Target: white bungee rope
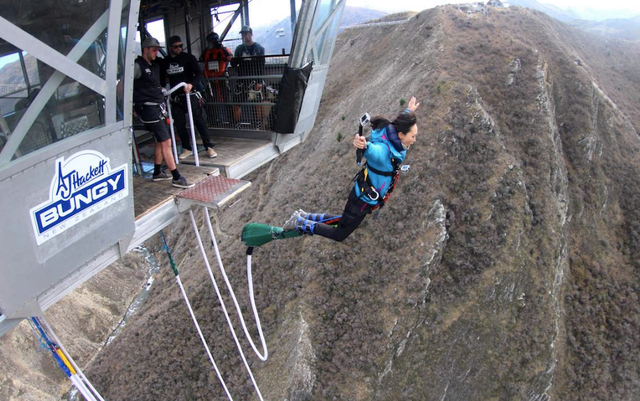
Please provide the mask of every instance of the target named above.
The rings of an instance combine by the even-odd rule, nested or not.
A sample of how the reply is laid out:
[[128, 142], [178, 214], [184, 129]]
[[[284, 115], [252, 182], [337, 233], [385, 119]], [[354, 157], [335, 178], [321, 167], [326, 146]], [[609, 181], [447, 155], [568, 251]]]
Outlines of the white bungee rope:
[[161, 231], [161, 236], [164, 248], [167, 253], [170, 260], [170, 263], [184, 300], [186, 304], [192, 319], [212, 365], [223, 388], [229, 400], [234, 401], [228, 389], [220, 371], [216, 364], [212, 354], [198, 323], [181, 280], [176, 266], [169, 248], [165, 240], [163, 233]]
[[260, 360], [265, 361], [268, 359], [268, 351], [255, 301], [254, 290], [252, 278], [251, 260], [252, 256], [250, 252], [247, 255], [247, 279], [252, 310], [259, 335], [263, 351], [262, 354], [258, 351], [249, 333], [240, 307], [223, 265], [211, 223], [208, 208], [204, 207], [207, 225], [215, 251], [220, 270], [225, 282], [234, 302], [238, 316], [246, 336], [254, 352]]
[[42, 347], [49, 350], [52, 354], [58, 365], [76, 388], [83, 396], [88, 401], [98, 401], [94, 395], [94, 393], [98, 396], [101, 401], [104, 401], [95, 389], [89, 382], [83, 374], [80, 378], [77, 370], [77, 366], [70, 356], [66, 352], [60, 344], [59, 340], [43, 316], [37, 317], [30, 317], [29, 322]]
[[[262, 354], [258, 351], [249, 333], [240, 307], [223, 265], [213, 230], [211, 224], [207, 207], [203, 207], [212, 243], [215, 251], [218, 264], [226, 285], [232, 298], [246, 337], [254, 351], [260, 360], [266, 361], [268, 357], [268, 351], [261, 325], [255, 302], [252, 279], [251, 268], [251, 254], [247, 255], [247, 274], [252, 311], [255, 319], [263, 351]], [[192, 210], [189, 211], [192, 224], [207, 270], [223, 311], [238, 350], [258, 396], [261, 401], [264, 401], [263, 397], [253, 375], [245, 356], [228, 313], [227, 309], [211, 269], [210, 265]], [[221, 382], [223, 380], [219, 375]], [[233, 399], [228, 395], [230, 400]]]

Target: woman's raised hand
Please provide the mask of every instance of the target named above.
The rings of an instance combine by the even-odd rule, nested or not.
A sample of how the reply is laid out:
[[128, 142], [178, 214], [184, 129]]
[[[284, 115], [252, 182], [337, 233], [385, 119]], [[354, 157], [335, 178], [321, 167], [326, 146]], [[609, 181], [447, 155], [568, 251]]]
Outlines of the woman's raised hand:
[[411, 110], [411, 112], [415, 112], [415, 111], [418, 107], [420, 104], [419, 102], [418, 104], [415, 97], [411, 97], [411, 98], [408, 104], [407, 108]]

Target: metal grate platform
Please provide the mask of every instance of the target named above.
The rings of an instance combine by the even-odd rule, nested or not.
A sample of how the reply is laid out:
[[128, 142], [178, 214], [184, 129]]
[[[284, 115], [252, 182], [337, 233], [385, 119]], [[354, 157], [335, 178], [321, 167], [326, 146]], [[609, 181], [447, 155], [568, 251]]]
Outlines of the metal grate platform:
[[213, 208], [219, 208], [245, 190], [252, 184], [248, 181], [245, 181], [223, 177], [224, 176], [210, 176], [200, 181], [193, 187], [182, 191], [176, 195], [179, 211], [183, 212], [195, 205], [205, 206]]

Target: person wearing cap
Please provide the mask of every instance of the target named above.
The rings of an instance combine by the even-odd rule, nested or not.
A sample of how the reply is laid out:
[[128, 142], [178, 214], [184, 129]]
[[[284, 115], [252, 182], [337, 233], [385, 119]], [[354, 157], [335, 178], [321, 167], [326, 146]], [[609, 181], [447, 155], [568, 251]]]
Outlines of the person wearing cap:
[[[264, 75], [265, 57], [265, 48], [258, 43], [253, 41], [253, 32], [250, 26], [245, 25], [241, 27], [242, 44], [236, 47], [234, 53], [234, 57], [231, 62], [232, 66], [236, 68], [239, 76], [255, 76]], [[238, 80], [234, 91], [236, 96], [235, 101], [242, 103], [249, 101], [254, 102], [261, 102], [262, 79], [254, 79]], [[234, 105], [234, 116], [237, 122], [240, 122], [242, 111], [240, 106]], [[257, 108], [257, 115], [261, 108]]]
[[[154, 154], [154, 166], [153, 181], [172, 180], [172, 185], [181, 188], [188, 188], [195, 185], [187, 181], [178, 171], [171, 148], [171, 140], [166, 122], [167, 113], [160, 79], [160, 67], [156, 61], [160, 45], [157, 39], [148, 37], [142, 41], [142, 55], [135, 60], [134, 67], [134, 86], [133, 95], [134, 109], [138, 117], [144, 124], [146, 129], [153, 133], [156, 142]], [[171, 177], [164, 172], [161, 167], [163, 158], [171, 173]]]
[[201, 137], [209, 159], [217, 156], [210, 138], [205, 117], [204, 100], [199, 89], [203, 89], [202, 78], [202, 72], [196, 57], [183, 51], [183, 44], [181, 39], [178, 35], [168, 38], [168, 53], [161, 64], [161, 82], [165, 83], [168, 78], [171, 88], [183, 82], [187, 84], [183, 92], [177, 90], [172, 97], [172, 115], [174, 119], [174, 126], [177, 131], [182, 143], [183, 151], [178, 157], [182, 159], [193, 155], [191, 137], [186, 128], [187, 101], [185, 96], [191, 96], [190, 100], [194, 126]]
[[[228, 94], [229, 90], [227, 81], [222, 79], [228, 75], [226, 70], [228, 62], [230, 62], [233, 54], [230, 49], [221, 44], [218, 33], [212, 32], [207, 35], [208, 47], [201, 56], [201, 60], [204, 64], [204, 76], [213, 80], [208, 80], [206, 84], [212, 101], [216, 103], [226, 103], [228, 100]], [[229, 117], [231, 114], [227, 112], [227, 105], [218, 106], [213, 109], [215, 110], [214, 117], [217, 123], [224, 123], [230, 121]]]

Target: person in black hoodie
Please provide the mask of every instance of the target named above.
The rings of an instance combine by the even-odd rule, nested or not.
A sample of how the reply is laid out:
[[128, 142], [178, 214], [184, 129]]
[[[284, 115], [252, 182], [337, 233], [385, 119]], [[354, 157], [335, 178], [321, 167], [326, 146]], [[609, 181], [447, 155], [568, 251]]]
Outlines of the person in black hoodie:
[[[189, 182], [179, 173], [173, 157], [170, 138], [166, 122], [166, 111], [160, 78], [160, 68], [156, 62], [160, 45], [157, 39], [149, 37], [142, 41], [142, 55], [135, 60], [134, 69], [134, 80], [133, 99], [135, 113], [144, 124], [146, 129], [153, 133], [156, 141], [154, 153], [154, 164], [153, 181], [172, 180], [172, 185], [181, 188], [188, 188], [195, 185]], [[168, 176], [163, 170], [161, 166], [163, 158], [172, 175]]]
[[203, 87], [202, 80], [202, 72], [196, 57], [188, 53], [183, 52], [183, 44], [180, 36], [171, 36], [168, 42], [168, 55], [163, 60], [161, 66], [161, 82], [168, 80], [171, 87], [183, 82], [187, 84], [183, 92], [177, 90], [172, 96], [172, 115], [174, 119], [174, 125], [182, 142], [183, 152], [179, 155], [179, 159], [183, 159], [193, 154], [190, 135], [186, 128], [186, 120], [187, 106], [186, 95], [190, 96], [191, 106], [195, 128], [201, 137], [208, 156], [212, 158], [217, 156], [209, 135], [206, 120], [206, 113], [204, 107], [204, 99], [200, 91]]

